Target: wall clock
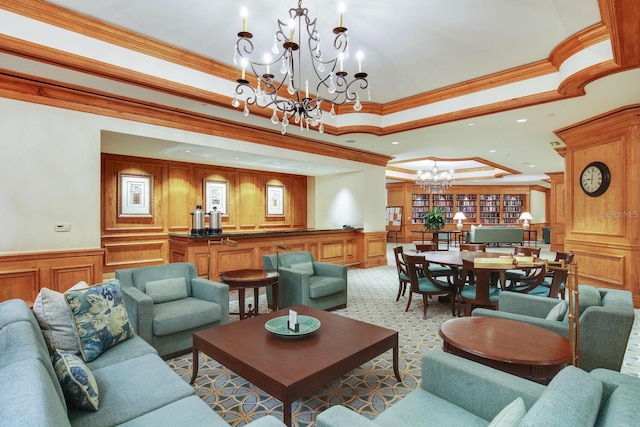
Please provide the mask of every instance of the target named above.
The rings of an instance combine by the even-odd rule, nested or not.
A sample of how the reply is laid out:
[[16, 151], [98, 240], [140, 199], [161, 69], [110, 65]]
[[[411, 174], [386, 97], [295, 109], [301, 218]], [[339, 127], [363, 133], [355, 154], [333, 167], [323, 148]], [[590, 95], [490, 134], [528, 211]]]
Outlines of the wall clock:
[[605, 193], [610, 184], [611, 176], [610, 171], [607, 165], [601, 162], [592, 162], [587, 165], [582, 172], [580, 178], [580, 185], [582, 189], [588, 196], [595, 197], [599, 196]]

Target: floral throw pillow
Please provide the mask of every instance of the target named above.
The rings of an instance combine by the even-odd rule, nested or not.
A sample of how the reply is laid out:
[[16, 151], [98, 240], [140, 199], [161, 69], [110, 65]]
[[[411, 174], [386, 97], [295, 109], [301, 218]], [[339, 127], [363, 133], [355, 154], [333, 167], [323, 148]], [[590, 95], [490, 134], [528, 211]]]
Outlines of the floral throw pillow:
[[64, 294], [71, 311], [80, 346], [80, 353], [84, 362], [90, 362], [107, 350], [133, 336], [134, 332], [129, 322], [124, 303], [122, 292], [118, 281], [116, 280], [107, 283], [93, 286], [87, 289], [81, 290], [68, 291]]
[[92, 373], [89, 369], [77, 355], [63, 350], [57, 349], [53, 355], [53, 363], [56, 374], [68, 401], [81, 409], [94, 412], [98, 410], [99, 406], [99, 400], [97, 383]]

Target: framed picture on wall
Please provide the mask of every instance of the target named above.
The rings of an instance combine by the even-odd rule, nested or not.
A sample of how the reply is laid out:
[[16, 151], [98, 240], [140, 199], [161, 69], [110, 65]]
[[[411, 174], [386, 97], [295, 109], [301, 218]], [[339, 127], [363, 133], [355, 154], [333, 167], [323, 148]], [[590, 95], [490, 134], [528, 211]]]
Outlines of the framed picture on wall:
[[211, 212], [215, 207], [217, 211], [223, 214], [228, 214], [227, 209], [227, 203], [228, 183], [224, 181], [219, 181], [205, 180], [205, 193], [204, 197], [205, 201], [205, 212]]
[[278, 185], [267, 185], [266, 203], [267, 207], [267, 215], [284, 215], [284, 186]]
[[124, 173], [120, 172], [118, 175], [118, 217], [153, 217], [153, 175], [135, 174]]

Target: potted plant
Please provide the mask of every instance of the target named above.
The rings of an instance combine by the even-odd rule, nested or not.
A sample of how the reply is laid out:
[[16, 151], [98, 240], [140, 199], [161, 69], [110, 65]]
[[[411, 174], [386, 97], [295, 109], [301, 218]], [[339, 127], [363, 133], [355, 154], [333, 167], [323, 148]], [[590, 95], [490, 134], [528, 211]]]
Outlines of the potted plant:
[[441, 208], [434, 207], [434, 208], [426, 212], [423, 217], [424, 225], [427, 230], [436, 231], [443, 229], [445, 225], [445, 220], [443, 216]]

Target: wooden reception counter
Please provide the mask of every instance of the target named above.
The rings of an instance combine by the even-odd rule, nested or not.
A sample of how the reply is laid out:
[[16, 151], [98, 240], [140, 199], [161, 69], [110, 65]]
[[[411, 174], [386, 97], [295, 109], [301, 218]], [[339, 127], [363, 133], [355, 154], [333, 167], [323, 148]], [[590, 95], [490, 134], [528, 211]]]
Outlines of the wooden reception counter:
[[[376, 240], [386, 243], [385, 233], [363, 233], [361, 229], [330, 229], [328, 230], [293, 230], [239, 233], [224, 233], [210, 236], [198, 237], [187, 234], [169, 234], [169, 262], [190, 262], [196, 265], [199, 276], [217, 280], [220, 272], [233, 270], [263, 268], [262, 255], [276, 253], [276, 244], [289, 245], [291, 251], [310, 251], [317, 261], [365, 267], [386, 264], [386, 246], [382, 246], [369, 255], [365, 255], [367, 247], [371, 248], [372, 244], [365, 242], [365, 234], [370, 238], [374, 235]], [[227, 244], [236, 242], [235, 246]]]

